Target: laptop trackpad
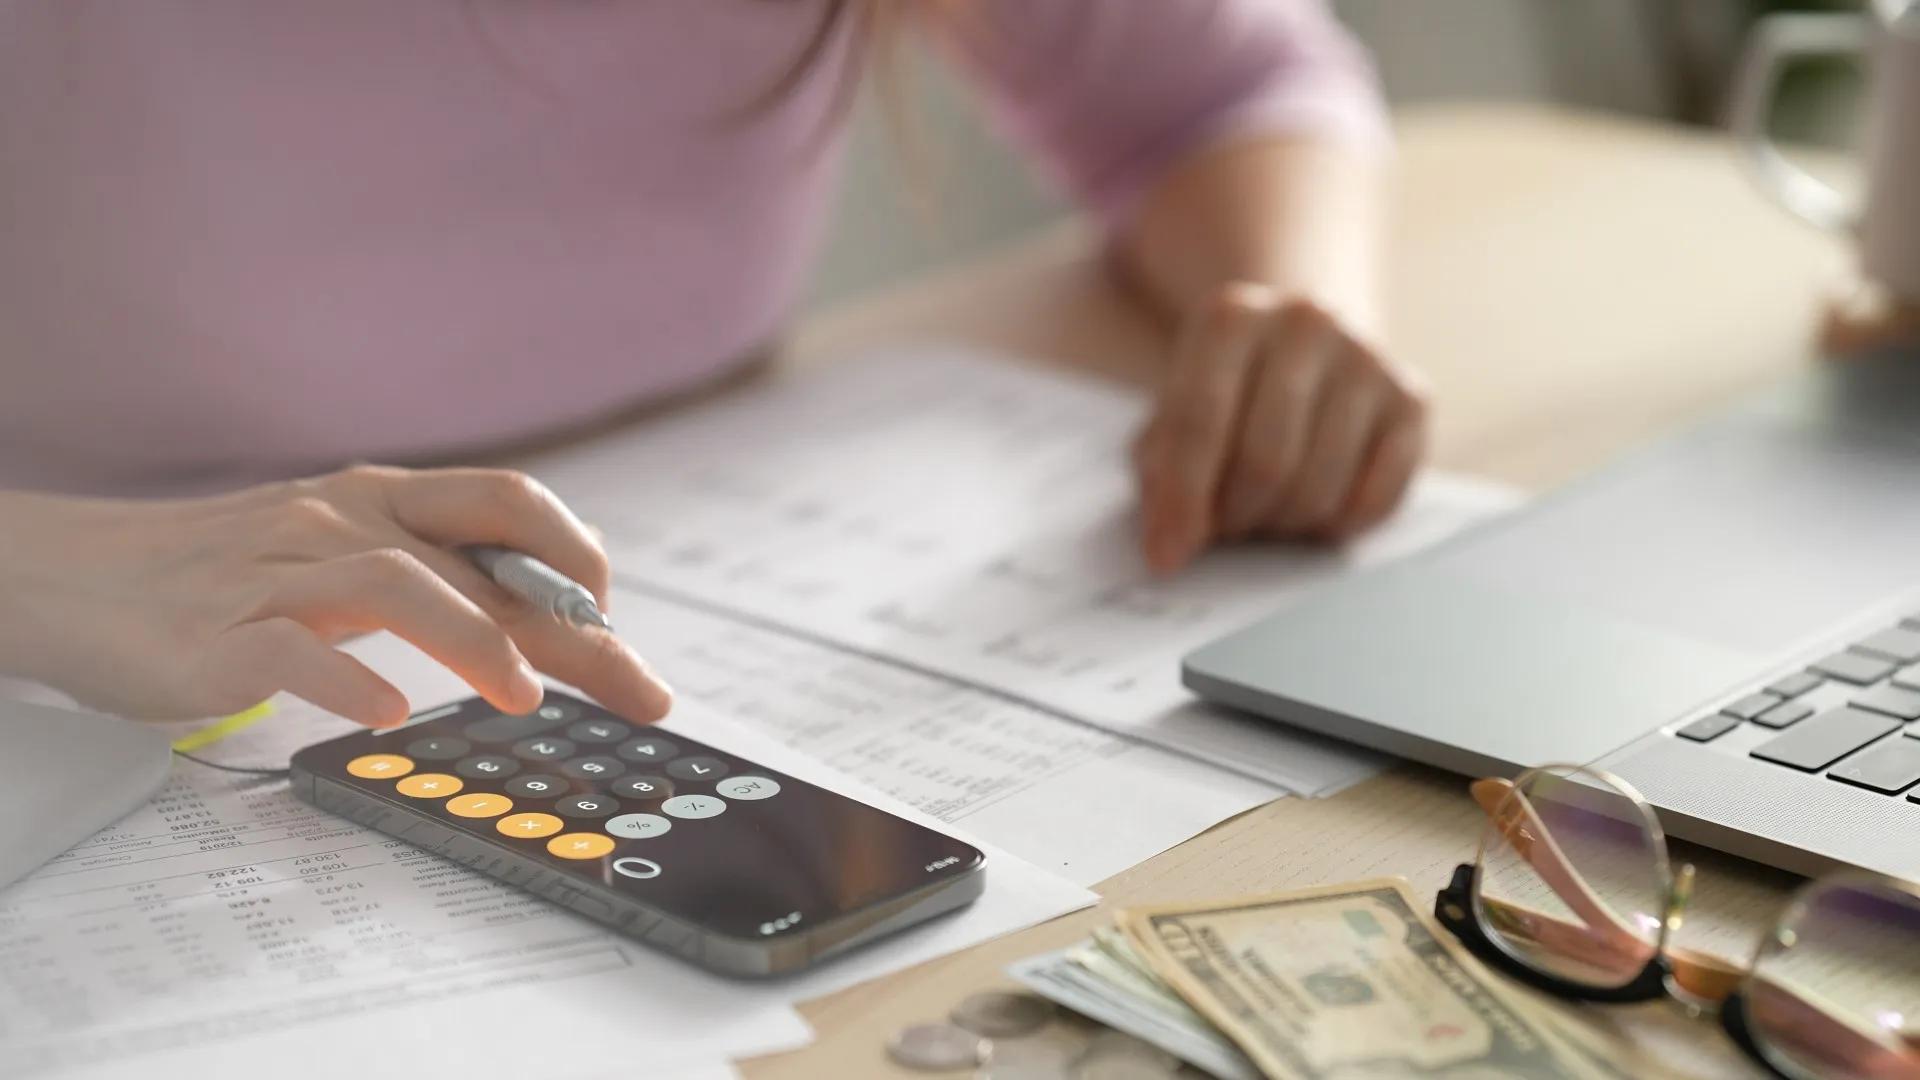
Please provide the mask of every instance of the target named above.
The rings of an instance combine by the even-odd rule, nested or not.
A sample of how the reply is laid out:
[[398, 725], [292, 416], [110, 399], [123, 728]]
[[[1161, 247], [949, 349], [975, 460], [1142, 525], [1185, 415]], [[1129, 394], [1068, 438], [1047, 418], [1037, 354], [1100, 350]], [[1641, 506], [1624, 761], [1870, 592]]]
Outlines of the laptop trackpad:
[[1188, 658], [1188, 678], [1203, 693], [1318, 730], [1467, 772], [1596, 759], [1757, 671], [1756, 656], [1419, 564], [1386, 568], [1313, 596]]
[[1611, 469], [1432, 559], [1433, 568], [1768, 658], [1908, 590], [1920, 573], [1920, 454], [1912, 442], [1868, 432], [1753, 424], [1734, 417]]

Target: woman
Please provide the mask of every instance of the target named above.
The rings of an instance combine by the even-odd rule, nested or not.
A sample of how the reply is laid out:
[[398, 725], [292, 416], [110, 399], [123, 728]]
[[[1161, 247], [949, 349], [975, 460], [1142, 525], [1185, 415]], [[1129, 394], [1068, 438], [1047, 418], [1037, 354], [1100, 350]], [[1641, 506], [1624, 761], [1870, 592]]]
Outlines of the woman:
[[[1375, 258], [1386, 136], [1366, 61], [1317, 0], [701, 0], [143, 0], [0, 0], [0, 670], [45, 682], [99, 707], [145, 718], [225, 714], [283, 690], [370, 725], [398, 723], [408, 708], [399, 692], [330, 644], [350, 633], [388, 627], [448, 665], [503, 710], [532, 708], [544, 670], [641, 722], [667, 710], [667, 689], [612, 636], [564, 627], [517, 606], [452, 551], [474, 541], [524, 548], [606, 597], [607, 563], [598, 543], [551, 495], [521, 475], [477, 470], [336, 469], [348, 461], [437, 461], [567, 430], [715, 378], [779, 332], [818, 236], [849, 85], [897, 28], [935, 36], [1006, 124], [1109, 228], [1118, 267], [1185, 326], [1136, 454], [1147, 558], [1171, 572], [1210, 544], [1257, 536], [1338, 538], [1382, 518], [1407, 487], [1426, 437], [1421, 385], [1372, 346], [1379, 320]], [[128, 501], [198, 489], [227, 494]]]

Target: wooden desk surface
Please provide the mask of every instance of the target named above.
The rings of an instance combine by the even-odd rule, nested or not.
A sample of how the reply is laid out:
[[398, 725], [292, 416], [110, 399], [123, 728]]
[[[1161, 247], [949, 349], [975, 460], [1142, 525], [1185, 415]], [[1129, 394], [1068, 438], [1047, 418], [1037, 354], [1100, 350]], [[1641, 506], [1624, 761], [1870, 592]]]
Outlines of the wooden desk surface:
[[[1843, 246], [1776, 211], [1748, 188], [1727, 145], [1715, 137], [1642, 123], [1533, 108], [1454, 107], [1406, 114], [1400, 121], [1402, 170], [1391, 268], [1394, 347], [1433, 376], [1438, 392], [1438, 463], [1535, 487], [1557, 482], [1806, 360], [1821, 299], [1846, 277]], [[804, 1051], [745, 1063], [743, 1072], [756, 1079], [909, 1075], [885, 1061], [883, 1043], [902, 1024], [941, 1016], [966, 993], [1003, 982], [1007, 962], [1073, 942], [1123, 904], [1266, 891], [1382, 875], [1404, 875], [1430, 895], [1473, 849], [1481, 822], [1459, 778], [1408, 765], [1326, 800], [1286, 799], [1251, 812], [1100, 884], [1101, 906], [804, 1006], [820, 1040]], [[1150, 379], [1163, 335], [1110, 286], [1086, 232], [1067, 226], [979, 262], [906, 285], [812, 321], [797, 334], [791, 358], [803, 366], [889, 342], [935, 338], [966, 341], [1137, 380]], [[1680, 942], [1742, 955], [1793, 879], [1713, 852], [1685, 849], [1702, 868], [1700, 890]], [[1750, 1075], [1709, 1024], [1680, 1028], [1701, 1075]]]

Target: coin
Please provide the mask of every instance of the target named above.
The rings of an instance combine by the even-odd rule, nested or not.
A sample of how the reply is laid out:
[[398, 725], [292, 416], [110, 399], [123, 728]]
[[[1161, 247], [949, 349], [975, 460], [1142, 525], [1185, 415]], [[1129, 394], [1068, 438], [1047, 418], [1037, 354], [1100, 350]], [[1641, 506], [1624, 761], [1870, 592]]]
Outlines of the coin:
[[920, 1071], [937, 1072], [977, 1067], [984, 1060], [991, 1046], [988, 1041], [973, 1033], [947, 1023], [924, 1022], [907, 1026], [894, 1034], [887, 1047], [888, 1057], [902, 1066]]
[[1056, 1011], [1051, 1003], [1030, 994], [1011, 992], [992, 991], [970, 995], [951, 1011], [949, 1019], [957, 1026], [989, 1038], [1007, 1038], [1027, 1035], [1044, 1028]]

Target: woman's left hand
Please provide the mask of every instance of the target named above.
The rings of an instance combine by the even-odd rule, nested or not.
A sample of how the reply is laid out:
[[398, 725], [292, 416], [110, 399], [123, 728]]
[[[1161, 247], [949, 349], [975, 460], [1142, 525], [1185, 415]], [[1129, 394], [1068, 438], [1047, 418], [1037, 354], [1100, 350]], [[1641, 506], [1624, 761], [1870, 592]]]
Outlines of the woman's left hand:
[[1252, 283], [1233, 283], [1220, 290], [1209, 306], [1188, 319], [1153, 412], [1134, 447], [1147, 559], [1158, 573], [1175, 572], [1210, 545], [1253, 538], [1303, 538], [1337, 542], [1383, 519], [1398, 505], [1424, 455], [1427, 441], [1428, 391], [1416, 373], [1394, 363], [1319, 305]]

